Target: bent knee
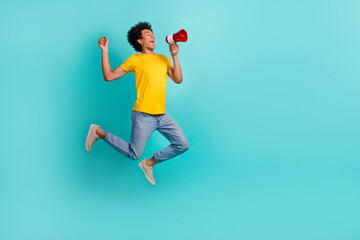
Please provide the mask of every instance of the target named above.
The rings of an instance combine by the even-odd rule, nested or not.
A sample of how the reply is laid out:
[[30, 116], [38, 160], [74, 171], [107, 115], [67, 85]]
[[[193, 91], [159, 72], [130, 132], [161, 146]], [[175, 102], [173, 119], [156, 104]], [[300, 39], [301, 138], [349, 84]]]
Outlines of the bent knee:
[[185, 142], [187, 143], [183, 145], [184, 152], [185, 150], [186, 152], [189, 148], [190, 147], [188, 142]]
[[184, 152], [188, 150], [189, 148], [189, 142], [187, 141], [182, 141], [179, 145], [178, 147], [179, 151]]

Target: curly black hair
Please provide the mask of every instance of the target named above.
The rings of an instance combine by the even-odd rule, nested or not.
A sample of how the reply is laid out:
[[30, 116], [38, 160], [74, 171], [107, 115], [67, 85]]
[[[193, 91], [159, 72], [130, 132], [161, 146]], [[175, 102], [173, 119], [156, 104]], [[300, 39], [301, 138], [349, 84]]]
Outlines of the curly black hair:
[[136, 50], [134, 51], [140, 52], [142, 51], [142, 47], [141, 46], [138, 42], [137, 40], [142, 38], [141, 33], [142, 30], [147, 29], [151, 31], [152, 33], [151, 24], [148, 22], [140, 22], [135, 25], [129, 30], [127, 35], [128, 41], [133, 47]]

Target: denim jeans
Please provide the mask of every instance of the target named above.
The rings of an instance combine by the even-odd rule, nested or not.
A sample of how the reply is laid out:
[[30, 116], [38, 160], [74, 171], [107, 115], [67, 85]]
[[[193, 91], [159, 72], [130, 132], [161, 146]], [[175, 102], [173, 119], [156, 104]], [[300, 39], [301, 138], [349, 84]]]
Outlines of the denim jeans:
[[171, 144], [162, 150], [154, 153], [155, 160], [160, 163], [169, 159], [173, 158], [186, 151], [189, 147], [189, 143], [184, 134], [174, 119], [168, 113], [155, 115], [132, 110], [132, 119], [131, 138], [129, 143], [113, 134], [110, 132], [106, 132], [104, 139], [109, 145], [125, 156], [131, 159], [136, 160], [140, 158], [149, 139], [153, 132], [157, 130], [170, 141]]

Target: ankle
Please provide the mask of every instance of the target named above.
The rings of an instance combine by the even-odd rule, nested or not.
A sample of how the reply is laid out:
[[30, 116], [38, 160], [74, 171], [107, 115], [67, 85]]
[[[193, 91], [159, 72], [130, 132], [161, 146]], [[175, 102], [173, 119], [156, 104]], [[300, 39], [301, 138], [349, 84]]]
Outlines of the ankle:
[[96, 129], [96, 133], [99, 137], [103, 139], [105, 136], [106, 132], [99, 127], [99, 128]]
[[150, 158], [146, 160], [145, 159], [145, 164], [148, 166], [155, 166], [153, 165], [157, 164], [157, 162], [154, 158], [153, 156], [152, 158]]

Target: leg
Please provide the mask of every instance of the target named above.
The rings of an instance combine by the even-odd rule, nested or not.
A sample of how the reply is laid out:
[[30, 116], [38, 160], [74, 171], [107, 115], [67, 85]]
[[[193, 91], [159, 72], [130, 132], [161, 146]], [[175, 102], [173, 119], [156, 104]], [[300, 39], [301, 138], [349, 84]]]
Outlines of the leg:
[[136, 160], [140, 158], [149, 139], [152, 134], [156, 128], [156, 126], [150, 117], [144, 114], [140, 113], [135, 113], [133, 110], [132, 115], [132, 122], [131, 137], [130, 144], [124, 140], [120, 138], [109, 132], [104, 135], [104, 141], [105, 141], [116, 150], [125, 156], [131, 159]]
[[155, 153], [153, 158], [159, 163], [175, 157], [185, 152], [189, 148], [189, 144], [183, 132], [179, 126], [176, 122], [169, 114], [165, 113], [163, 117], [160, 120], [159, 126], [157, 130], [170, 141], [170, 145], [164, 149]]

